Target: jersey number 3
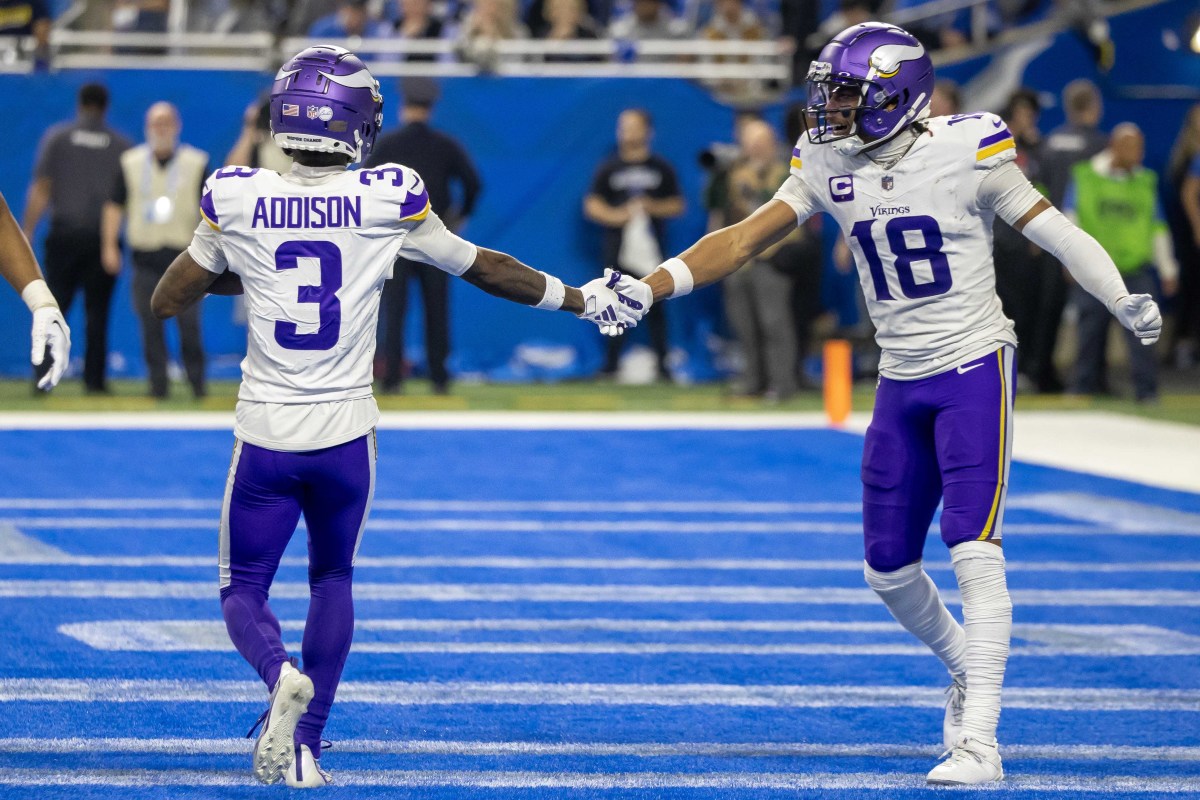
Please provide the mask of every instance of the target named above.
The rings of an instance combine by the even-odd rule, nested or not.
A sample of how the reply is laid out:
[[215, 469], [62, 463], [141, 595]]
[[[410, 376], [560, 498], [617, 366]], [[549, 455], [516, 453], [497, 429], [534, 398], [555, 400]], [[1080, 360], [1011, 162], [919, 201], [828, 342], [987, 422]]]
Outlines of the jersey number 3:
[[340, 301], [335, 293], [342, 287], [342, 256], [338, 247], [331, 242], [317, 241], [287, 241], [280, 245], [275, 253], [275, 268], [279, 270], [296, 269], [300, 258], [314, 258], [318, 260], [320, 272], [320, 285], [299, 287], [297, 299], [298, 303], [313, 303], [319, 305], [319, 326], [317, 332], [301, 334], [297, 332], [297, 323], [288, 321], [276, 320], [274, 334], [276, 342], [282, 347], [292, 350], [330, 350], [336, 345], [340, 337], [341, 317]]
[[[942, 251], [943, 238], [939, 225], [933, 217], [923, 215], [908, 217], [896, 217], [889, 220], [883, 229], [895, 259], [895, 267], [900, 287], [905, 297], [911, 299], [921, 299], [946, 293], [954, 285], [947, 257]], [[872, 229], [877, 219], [855, 222], [850, 235], [857, 240], [869, 267], [877, 301], [895, 300], [888, 286], [887, 279]], [[911, 265], [923, 261], [928, 262], [933, 276], [932, 282], [918, 283]], [[921, 243], [916, 246], [910, 245], [909, 233], [919, 234]]]

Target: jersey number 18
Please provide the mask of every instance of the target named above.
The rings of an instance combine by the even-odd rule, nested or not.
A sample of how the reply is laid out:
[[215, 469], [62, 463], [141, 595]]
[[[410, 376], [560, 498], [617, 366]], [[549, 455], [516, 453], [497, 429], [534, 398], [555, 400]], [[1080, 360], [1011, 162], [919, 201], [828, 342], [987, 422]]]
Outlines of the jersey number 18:
[[[953, 281], [947, 257], [942, 251], [943, 237], [937, 222], [933, 217], [923, 215], [908, 217], [891, 218], [884, 227], [888, 243], [894, 256], [895, 266], [900, 288], [907, 299], [919, 299], [944, 294], [952, 287]], [[872, 230], [877, 220], [873, 218], [855, 223], [850, 234], [857, 240], [869, 267], [877, 301], [895, 300], [888, 286], [883, 264]], [[918, 283], [912, 268], [913, 263], [927, 261], [931, 268], [933, 281]], [[920, 234], [921, 242], [919, 246], [911, 246], [907, 236], [910, 232]]]

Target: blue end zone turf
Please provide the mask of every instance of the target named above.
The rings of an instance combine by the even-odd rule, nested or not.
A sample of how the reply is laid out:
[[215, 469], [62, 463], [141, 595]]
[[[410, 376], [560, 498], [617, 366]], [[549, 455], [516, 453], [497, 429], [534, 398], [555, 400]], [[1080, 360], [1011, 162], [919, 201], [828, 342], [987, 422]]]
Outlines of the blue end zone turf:
[[[830, 431], [538, 431], [382, 430], [376, 501], [355, 569], [358, 631], [326, 735], [336, 743], [322, 760], [338, 783], [326, 792], [338, 797], [508, 798], [902, 798], [930, 796], [922, 778], [939, 754], [943, 670], [865, 588], [861, 573], [860, 436]], [[221, 431], [0, 431], [0, 604], [9, 622], [0, 661], [0, 798], [241, 798], [286, 791], [252, 784], [245, 731], [261, 711], [267, 693], [227, 642], [216, 593], [217, 522], [233, 440]], [[1016, 621], [1000, 733], [1008, 781], [989, 797], [1200, 797], [1200, 496], [1014, 463], [1004, 532]], [[307, 604], [302, 528], [279, 571], [271, 603], [297, 653]], [[957, 613], [953, 576], [934, 524], [925, 564]]]

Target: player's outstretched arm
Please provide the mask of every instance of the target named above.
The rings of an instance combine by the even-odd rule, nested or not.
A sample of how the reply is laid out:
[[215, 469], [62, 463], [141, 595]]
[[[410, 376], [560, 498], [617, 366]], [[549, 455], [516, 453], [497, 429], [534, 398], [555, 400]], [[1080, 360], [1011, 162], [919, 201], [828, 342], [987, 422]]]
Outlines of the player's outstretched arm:
[[527, 266], [508, 254], [477, 246], [474, 262], [461, 276], [464, 280], [497, 297], [544, 310], [564, 310], [596, 323], [606, 335], [619, 335], [624, 329], [634, 327], [642, 316], [640, 304], [627, 298], [623, 301], [611, 287], [617, 280], [597, 279], [580, 288], [565, 286], [560, 279]]
[[51, 367], [38, 382], [38, 388], [48, 391], [54, 387], [61, 378], [69, 361], [70, 333], [56, 300], [46, 284], [28, 241], [13, 216], [4, 198], [0, 194], [0, 273], [21, 296], [33, 314], [31, 361], [35, 367], [43, 364], [48, 346], [52, 361]]
[[627, 276], [613, 285], [616, 290], [641, 305], [643, 315], [655, 301], [686, 295], [696, 288], [716, 282], [730, 275], [748, 260], [787, 236], [798, 225], [798, 216], [792, 206], [773, 198], [744, 220], [708, 234], [678, 256], [665, 262], [640, 282]]
[[402, 241], [399, 253], [401, 257], [422, 262], [464, 279], [488, 293], [507, 300], [545, 310], [565, 310], [596, 323], [606, 335], [618, 335], [627, 327], [634, 327], [641, 317], [637, 303], [627, 300], [623, 303], [604, 277], [593, 281], [581, 288], [567, 287], [556, 277], [533, 269], [508, 254], [480, 247], [450, 232], [438, 216], [427, 208]]
[[[553, 277], [525, 265], [517, 259], [507, 254], [478, 246], [476, 257], [472, 265], [461, 277], [489, 294], [525, 305], [537, 307], [546, 295]], [[558, 308], [578, 315], [584, 312], [583, 294], [578, 288], [563, 286], [563, 295]]]

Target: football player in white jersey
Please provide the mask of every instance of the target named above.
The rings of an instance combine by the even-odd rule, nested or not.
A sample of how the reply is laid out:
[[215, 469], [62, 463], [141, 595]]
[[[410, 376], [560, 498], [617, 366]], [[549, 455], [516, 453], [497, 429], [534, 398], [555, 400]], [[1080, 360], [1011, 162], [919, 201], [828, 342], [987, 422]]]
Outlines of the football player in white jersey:
[[[4, 197], [0, 194], [0, 274], [17, 291], [32, 313], [33, 320], [31, 336], [32, 342], [31, 361], [35, 368], [41, 367], [44, 373], [37, 381], [37, 387], [48, 392], [58, 383], [65, 371], [69, 360], [70, 332], [56, 300], [45, 281], [28, 241], [14, 218]], [[48, 349], [50, 361], [45, 367], [47, 355]]]
[[[928, 106], [934, 83], [932, 63], [921, 44], [900, 27], [868, 22], [844, 30], [825, 47], [809, 70], [809, 114], [816, 124], [795, 146], [790, 175], [774, 197], [746, 220], [710, 234], [639, 282], [623, 276], [615, 286], [644, 306], [719, 280], [822, 210], [835, 218], [854, 255], [867, 305], [883, 353], [875, 408], [865, 441], [862, 468], [866, 579], [899, 622], [934, 651], [952, 676], [943, 731], [946, 756], [927, 776], [931, 784], [981, 784], [1004, 777], [995, 732], [1012, 625], [1001, 537], [1011, 447], [1016, 338], [996, 295], [991, 251], [993, 218], [999, 216], [1062, 261], [1074, 278], [1147, 345], [1158, 339], [1162, 318], [1150, 295], [1129, 295], [1112, 261], [1096, 241], [1072, 224], [1031, 186], [1014, 163], [1014, 140], [1001, 119], [988, 113], [929, 118]], [[951, 616], [921, 564], [924, 541], [939, 502], [943, 503], [941, 527], [962, 596], [963, 625]]]
[[[369, 153], [383, 117], [378, 85], [359, 58], [338, 47], [316, 46], [298, 53], [277, 74], [270, 100], [273, 140], [296, 160], [288, 174], [234, 166], [217, 170], [206, 183], [201, 203], [202, 218], [190, 247], [175, 260], [156, 289], [151, 306], [160, 318], [170, 317], [208, 293], [245, 293], [249, 338], [236, 414], [236, 442], [222, 509], [219, 559], [222, 612], [232, 641], [272, 692], [253, 755], [253, 772], [263, 782], [315, 788], [331, 782], [320, 766], [321, 736], [350, 645], [353, 626], [351, 571], [374, 492], [377, 408], [372, 393], [372, 367], [381, 290], [398, 256], [429, 263], [498, 296], [542, 309], [571, 311], [600, 325], [610, 336], [637, 322], [602, 277], [578, 290], [509, 256], [473, 245], [449, 232], [434, 212], [419, 174], [391, 163], [368, 170], [346, 170]], [[303, 672], [290, 661], [267, 601], [269, 586], [302, 513], [308, 528], [311, 600], [302, 643]]]

